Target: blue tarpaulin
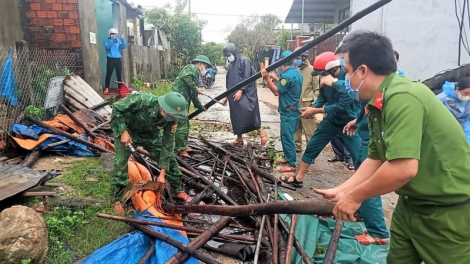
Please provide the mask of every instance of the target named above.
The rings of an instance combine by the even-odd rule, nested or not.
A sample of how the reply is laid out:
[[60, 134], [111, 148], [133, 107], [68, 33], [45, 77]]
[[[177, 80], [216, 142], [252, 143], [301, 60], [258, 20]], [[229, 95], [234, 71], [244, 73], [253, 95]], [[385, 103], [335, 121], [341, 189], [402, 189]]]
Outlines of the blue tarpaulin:
[[[151, 246], [150, 238], [142, 233], [137, 231], [125, 235], [111, 243], [99, 249], [90, 255], [82, 264], [113, 264], [117, 263], [124, 264], [136, 264]], [[145, 263], [146, 264], [163, 264], [174, 255], [178, 252], [178, 249], [164, 242], [158, 240], [154, 240], [155, 244], [155, 250]], [[179, 232], [173, 229], [151, 226], [155, 230], [161, 233], [179, 241], [185, 244], [189, 244], [189, 240]], [[163, 222], [159, 219], [143, 217], [139, 212], [135, 212], [134, 218], [154, 222]], [[184, 263], [187, 264], [199, 264], [198, 260], [190, 256]], [[146, 215], [150, 214], [147, 210], [143, 213]]]
[[1, 70], [0, 81], [0, 92], [1, 96], [7, 100], [11, 105], [15, 107], [18, 105], [17, 90], [15, 80], [12, 58], [12, 46], [9, 49], [9, 54], [3, 65]]
[[[95, 156], [95, 154], [86, 146], [80, 143], [74, 141], [71, 141], [52, 147], [45, 149], [48, 151], [70, 156], [89, 157]], [[36, 125], [28, 126], [23, 125], [19, 124], [14, 124], [12, 127], [12, 132], [20, 136], [24, 139], [29, 139], [37, 141], [42, 134], [54, 134], [50, 131]], [[57, 135], [52, 135], [45, 140], [41, 142], [31, 150], [41, 150], [46, 147], [50, 144], [66, 140], [67, 138]], [[82, 138], [88, 141], [88, 137], [84, 136]]]

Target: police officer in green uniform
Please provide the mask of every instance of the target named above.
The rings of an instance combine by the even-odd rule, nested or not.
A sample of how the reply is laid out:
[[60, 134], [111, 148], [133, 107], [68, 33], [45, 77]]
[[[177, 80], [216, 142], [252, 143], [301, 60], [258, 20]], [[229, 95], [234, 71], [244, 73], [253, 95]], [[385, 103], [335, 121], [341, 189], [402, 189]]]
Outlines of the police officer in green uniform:
[[319, 95], [312, 107], [303, 108], [302, 118], [307, 118], [318, 113], [325, 113], [326, 115], [309, 141], [306, 148], [298, 174], [287, 178], [281, 178], [282, 181], [297, 188], [303, 188], [303, 180], [309, 167], [329, 142], [336, 136], [340, 136], [345, 146], [351, 154], [353, 161], [357, 159], [357, 154], [360, 144], [360, 138], [356, 135], [349, 136], [342, 133], [345, 125], [352, 120], [356, 118], [359, 111], [359, 102], [353, 100], [347, 93], [344, 83], [345, 75], [343, 63], [333, 52], [324, 52], [316, 57], [313, 67], [315, 72], [311, 73], [315, 75], [321, 74], [320, 87]]
[[390, 250], [387, 259], [387, 263], [396, 264], [411, 264], [424, 262], [428, 264], [457, 263], [470, 263], [470, 149], [459, 123], [432, 92], [429, 88], [422, 84], [399, 76], [391, 42], [385, 37], [373, 32], [367, 32], [347, 44], [346, 69], [349, 78], [347, 82], [353, 91], [358, 91], [360, 100], [368, 100], [367, 111], [370, 134], [370, 141], [368, 157], [353, 176], [337, 188], [326, 190], [315, 190], [328, 198], [339, 200], [332, 213], [339, 219], [356, 221], [355, 214], [362, 202], [368, 199], [394, 191], [399, 195], [399, 200], [393, 215], [391, 230]]
[[[300, 95], [302, 91], [303, 78], [300, 72], [293, 66], [294, 60], [290, 60], [282, 66], [283, 73], [282, 71], [279, 81], [276, 75], [267, 73], [265, 69], [261, 70], [262, 75], [273, 94], [279, 97], [279, 101], [278, 112], [280, 113], [281, 125], [281, 141], [283, 149], [284, 158], [279, 160], [280, 163], [285, 165], [278, 172], [296, 172], [296, 147], [294, 137], [300, 118], [299, 110], [300, 112]], [[281, 59], [288, 56], [293, 53], [290, 51], [284, 51], [281, 55]], [[287, 104], [293, 106], [298, 110], [286, 109]], [[276, 86], [271, 79], [278, 81]]]
[[[198, 88], [199, 82], [199, 75], [205, 76], [207, 68], [212, 67], [211, 63], [208, 57], [203, 55], [199, 55], [191, 62], [193, 63], [187, 65], [181, 70], [172, 87], [172, 91], [180, 93], [185, 99], [187, 103], [186, 111], [189, 111], [191, 102], [199, 110], [206, 110], [198, 98], [198, 94], [202, 94], [202, 88]], [[182, 123], [178, 123], [178, 128], [176, 134], [175, 149], [179, 151], [179, 155], [183, 157], [189, 157], [187, 151], [190, 150], [187, 145], [189, 130], [189, 120], [185, 119]]]
[[[171, 185], [173, 190], [177, 197], [185, 200], [189, 200], [188, 195], [182, 190], [181, 181], [182, 175], [178, 167], [174, 152], [175, 133], [177, 128], [176, 122], [179, 120], [187, 120], [187, 105], [186, 101], [182, 95], [175, 92], [171, 92], [163, 96], [157, 97], [151, 94], [141, 92], [133, 94], [113, 104], [112, 118], [110, 123], [114, 134], [115, 159], [114, 166], [111, 176], [111, 184], [116, 200], [120, 199], [124, 190], [128, 183], [128, 159], [131, 154], [131, 150], [127, 147], [131, 142], [134, 147], [141, 146], [149, 152], [152, 156], [156, 158], [161, 171], [160, 178], [166, 177]], [[119, 211], [120, 202], [114, 205]]]

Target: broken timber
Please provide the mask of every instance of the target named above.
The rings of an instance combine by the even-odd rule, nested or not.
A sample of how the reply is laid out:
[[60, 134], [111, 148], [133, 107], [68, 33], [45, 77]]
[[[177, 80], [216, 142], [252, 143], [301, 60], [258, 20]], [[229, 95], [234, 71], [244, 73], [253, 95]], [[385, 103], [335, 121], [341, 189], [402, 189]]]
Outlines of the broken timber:
[[321, 215], [327, 216], [332, 215], [332, 211], [334, 207], [334, 204], [326, 200], [320, 200], [308, 199], [310, 200], [270, 202], [259, 204], [254, 204], [238, 206], [199, 205], [163, 205], [165, 212], [172, 214], [182, 214], [195, 213], [212, 214], [236, 217], [249, 216], [271, 215], [278, 214], [288, 214], [311, 215]]

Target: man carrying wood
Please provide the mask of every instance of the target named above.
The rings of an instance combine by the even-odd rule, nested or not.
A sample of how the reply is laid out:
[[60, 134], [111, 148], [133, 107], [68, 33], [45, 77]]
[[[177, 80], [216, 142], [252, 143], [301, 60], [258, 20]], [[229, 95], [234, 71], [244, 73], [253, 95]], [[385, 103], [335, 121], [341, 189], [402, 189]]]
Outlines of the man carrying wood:
[[[157, 97], [147, 93], [138, 93], [130, 95], [114, 103], [113, 107], [112, 118], [110, 123], [114, 134], [115, 157], [114, 166], [111, 176], [111, 184], [116, 200], [120, 199], [126, 186], [128, 185], [128, 161], [131, 151], [128, 147], [131, 142], [135, 147], [141, 146], [151, 154], [158, 161], [158, 165], [161, 170], [159, 181], [162, 181], [165, 177], [169, 180], [176, 197], [187, 202], [193, 199], [183, 191], [181, 181], [182, 175], [175, 157], [174, 151], [175, 135], [177, 128], [176, 122], [187, 120], [187, 102], [181, 94], [175, 92], [171, 92], [163, 96]], [[120, 202], [116, 202], [114, 208], [116, 213], [123, 213], [123, 209]]]
[[[199, 82], [199, 77], [200, 75], [204, 76], [206, 73], [206, 69], [212, 66], [208, 57], [203, 55], [198, 55], [192, 62], [192, 63], [185, 66], [179, 74], [174, 83], [171, 91], [180, 93], [186, 99], [186, 110], [189, 111], [191, 103], [199, 110], [206, 110], [198, 98], [198, 94], [202, 94], [202, 88], [198, 88]], [[175, 149], [179, 152], [179, 156], [184, 157], [190, 157], [187, 151], [189, 151], [187, 144], [189, 132], [189, 120], [187, 119], [178, 124], [178, 128], [176, 132]]]
[[400, 197], [393, 215], [391, 230], [390, 249], [386, 263], [419, 263], [423, 261], [428, 264], [453, 263], [470, 263], [470, 149], [459, 123], [433, 93], [429, 88], [422, 84], [399, 76], [391, 42], [385, 37], [373, 32], [367, 32], [347, 43], [345, 61], [346, 83], [360, 100], [368, 100], [366, 111], [370, 133], [370, 142], [367, 159], [363, 162], [355, 174], [343, 184], [333, 189], [315, 191], [328, 198], [337, 200], [333, 213], [337, 219], [352, 221], [356, 221], [356, 212], [365, 200], [395, 191]]

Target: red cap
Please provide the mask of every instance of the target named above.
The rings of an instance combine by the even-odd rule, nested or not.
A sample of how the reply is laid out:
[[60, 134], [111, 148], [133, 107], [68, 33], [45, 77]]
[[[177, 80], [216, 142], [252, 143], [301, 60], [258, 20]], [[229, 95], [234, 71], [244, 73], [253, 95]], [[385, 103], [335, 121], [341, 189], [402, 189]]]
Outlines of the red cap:
[[[322, 53], [316, 57], [313, 63], [314, 73], [319, 74], [323, 72], [332, 68], [331, 65], [339, 66], [339, 57], [333, 52], [326, 52]], [[335, 62], [337, 61], [338, 63]]]

